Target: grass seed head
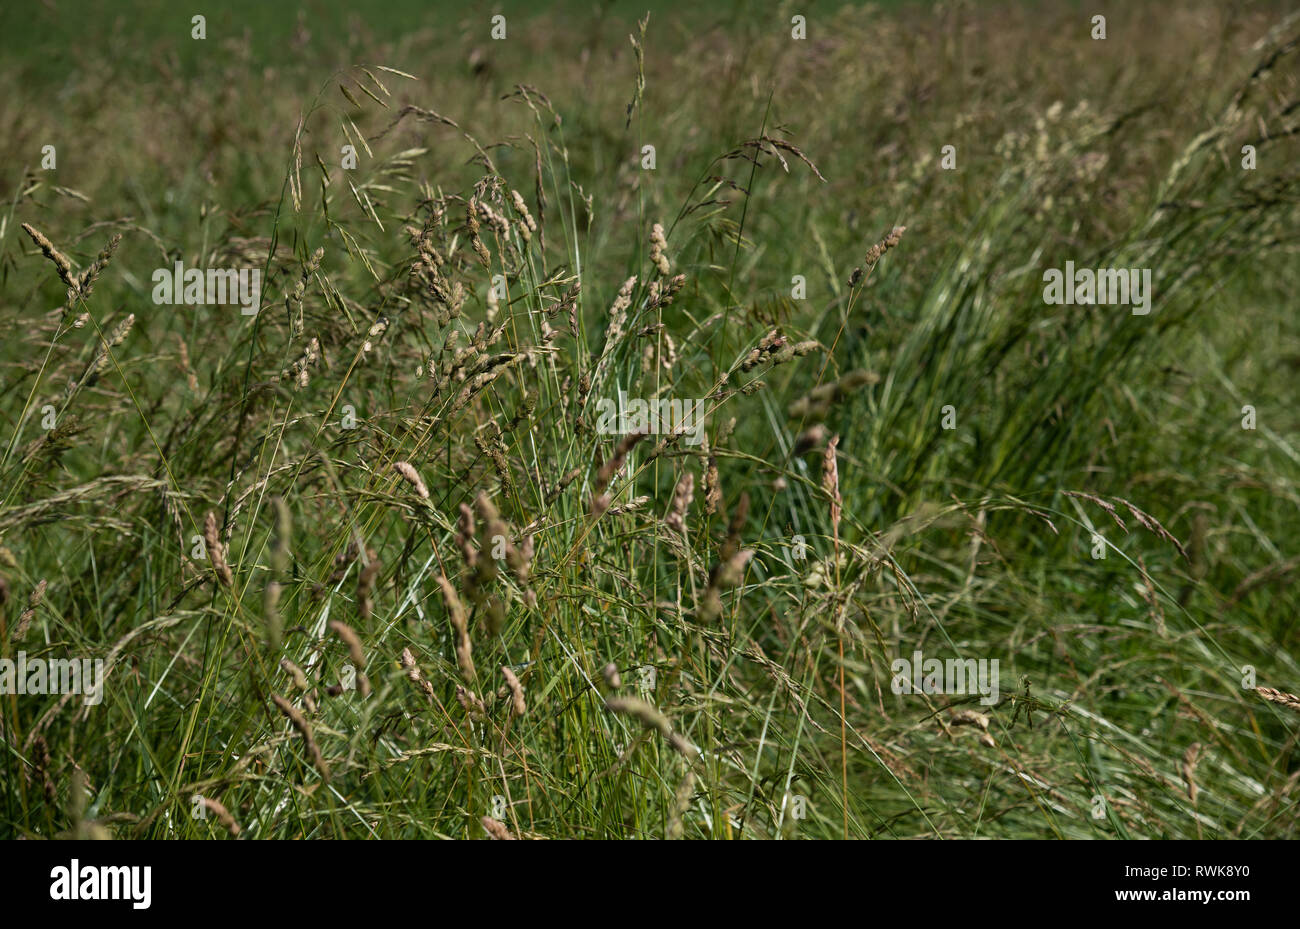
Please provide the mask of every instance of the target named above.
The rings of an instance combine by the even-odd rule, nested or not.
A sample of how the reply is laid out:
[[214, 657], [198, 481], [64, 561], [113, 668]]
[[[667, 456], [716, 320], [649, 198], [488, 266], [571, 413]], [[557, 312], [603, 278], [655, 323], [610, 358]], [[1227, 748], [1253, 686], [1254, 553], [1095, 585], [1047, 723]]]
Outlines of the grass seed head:
[[216, 514], [212, 511], [208, 511], [205, 516], [204, 535], [205, 545], [211, 566], [220, 584], [230, 589], [233, 583], [233, 573], [226, 561], [226, 549], [220, 538]]
[[405, 481], [413, 487], [416, 493], [421, 499], [428, 500], [430, 496], [428, 489], [420, 475], [410, 463], [405, 461], [399, 461], [394, 463], [394, 468]]

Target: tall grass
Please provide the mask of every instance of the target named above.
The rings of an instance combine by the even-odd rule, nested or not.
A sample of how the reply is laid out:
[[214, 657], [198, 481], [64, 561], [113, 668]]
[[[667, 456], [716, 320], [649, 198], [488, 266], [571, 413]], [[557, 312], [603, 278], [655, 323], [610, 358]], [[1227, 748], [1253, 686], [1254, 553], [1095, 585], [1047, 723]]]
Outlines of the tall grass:
[[[1289, 305], [1296, 210], [1294, 19], [1197, 3], [1111, 14], [1107, 42], [1092, 43], [1071, 6], [827, 12], [803, 44], [757, 15], [718, 18], [691, 32], [672, 14], [631, 25], [514, 19], [506, 43], [467, 23], [462, 42], [413, 33], [336, 72], [329, 38], [255, 78], [238, 36], [184, 77], [159, 53], [156, 85], [112, 83], [113, 62], [93, 56], [49, 112], [50, 85], [0, 100], [3, 163], [31, 168], [1, 188], [3, 449], [0, 470], [0, 655], [100, 656], [109, 668], [102, 706], [56, 695], [3, 695], [5, 834], [27, 836], [603, 838], [986, 837], [1280, 837], [1294, 833], [1296, 772], [1296, 415], [1288, 390], [1299, 354]], [[1155, 310], [1044, 305], [1041, 273], [1064, 263], [1152, 269]], [[262, 309], [155, 306], [149, 275], [180, 260], [188, 267], [262, 268]], [[891, 662], [919, 650], [929, 657], [1000, 659], [1001, 700], [891, 693]], [[619, 396], [704, 401], [704, 434], [601, 432], [599, 403]], [[44, 139], [59, 138], [58, 173], [35, 169]], [[959, 170], [938, 166], [943, 144], [957, 146]], [[1243, 144], [1258, 147], [1258, 169], [1241, 170]], [[1241, 429], [1243, 405], [1257, 409], [1259, 428]]]

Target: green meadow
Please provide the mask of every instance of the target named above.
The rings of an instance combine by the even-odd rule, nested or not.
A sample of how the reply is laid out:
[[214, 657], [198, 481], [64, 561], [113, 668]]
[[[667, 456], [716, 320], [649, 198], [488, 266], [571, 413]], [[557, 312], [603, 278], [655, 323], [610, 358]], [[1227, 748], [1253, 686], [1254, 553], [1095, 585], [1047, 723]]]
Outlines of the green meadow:
[[[1278, 2], [755, 4], [427, 4], [79, 4], [54, 1], [0, 9], [0, 834], [12, 838], [536, 838], [540, 839], [1293, 838], [1300, 765], [1300, 545], [1300, 330], [1296, 322], [1300, 19]], [[1044, 280], [1067, 265], [1110, 280], [1107, 300], [1055, 300]], [[51, 672], [62, 659], [90, 660], [94, 687]]]

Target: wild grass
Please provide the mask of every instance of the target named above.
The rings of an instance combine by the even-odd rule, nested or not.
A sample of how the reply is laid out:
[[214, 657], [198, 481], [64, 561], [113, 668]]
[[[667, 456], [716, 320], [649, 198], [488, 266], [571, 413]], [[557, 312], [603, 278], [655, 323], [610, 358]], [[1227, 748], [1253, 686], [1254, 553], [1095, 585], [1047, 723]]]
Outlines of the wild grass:
[[[647, 22], [514, 17], [504, 43], [475, 19], [361, 47], [325, 30], [272, 61], [237, 33], [153, 38], [152, 81], [118, 79], [122, 65], [91, 47], [65, 84], [17, 81], [0, 104], [0, 327], [0, 656], [103, 657], [108, 673], [100, 706], [70, 695], [0, 695], [5, 752], [0, 835], [258, 839], [368, 837], [542, 838], [1290, 837], [1296, 823], [1300, 460], [1295, 445], [1296, 56], [1300, 25], [1271, 4], [1190, 3], [1110, 10], [1105, 43], [1070, 4], [841, 9], [811, 17], [808, 41], [791, 41], [787, 15], [653, 13]], [[1064, 263], [1152, 269], [1154, 312], [1043, 303], [1041, 271]], [[154, 305], [149, 275], [175, 263], [263, 270], [262, 309]], [[913, 655], [1001, 660], [1001, 699], [891, 693], [892, 661]], [[598, 432], [598, 401], [703, 399], [703, 442], [676, 433]], [[57, 171], [37, 168], [46, 140], [59, 150]], [[1241, 169], [1244, 144], [1257, 146], [1258, 168]]]

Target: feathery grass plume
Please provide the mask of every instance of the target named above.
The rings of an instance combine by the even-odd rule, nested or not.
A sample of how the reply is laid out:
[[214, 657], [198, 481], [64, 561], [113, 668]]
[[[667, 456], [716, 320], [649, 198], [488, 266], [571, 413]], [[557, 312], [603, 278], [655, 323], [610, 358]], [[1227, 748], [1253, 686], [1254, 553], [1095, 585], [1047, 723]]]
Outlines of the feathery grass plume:
[[1199, 789], [1195, 779], [1195, 773], [1201, 757], [1202, 745], [1198, 742], [1194, 742], [1186, 749], [1179, 767], [1180, 773], [1184, 782], [1189, 799], [1195, 807], [1197, 803]]
[[482, 816], [481, 822], [489, 838], [496, 840], [516, 840], [517, 837], [513, 835], [505, 824], [489, 816]]
[[856, 369], [847, 373], [836, 381], [818, 386], [804, 396], [793, 401], [788, 407], [788, 415], [795, 419], [811, 418], [822, 419], [828, 415], [833, 404], [854, 393], [862, 387], [879, 383], [881, 377], [876, 373], [860, 369]]
[[371, 326], [368, 331], [366, 340], [362, 343], [361, 352], [363, 357], [373, 350], [373, 344], [372, 340], [377, 339], [385, 333], [389, 324], [387, 317], [379, 317]]
[[537, 223], [533, 218], [522, 195], [516, 190], [511, 189], [511, 196], [512, 204], [519, 219], [518, 228], [521, 236], [527, 244], [531, 239], [531, 235], [539, 230]]
[[722, 592], [739, 584], [743, 578], [746, 566], [755, 554], [754, 550], [742, 550], [719, 562], [714, 568], [708, 585], [702, 595], [697, 610], [697, 619], [703, 624], [710, 624], [720, 616], [723, 608], [721, 597]]
[[741, 364], [741, 370], [746, 372], [760, 364], [764, 357], [772, 353], [786, 342], [778, 330], [773, 329], [759, 341], [758, 345], [748, 354]]
[[623, 333], [632, 299], [632, 293], [637, 281], [637, 276], [633, 275], [625, 280], [619, 291], [609, 311], [609, 323], [606, 333], [605, 347], [602, 352], [601, 362], [604, 363]]
[[622, 685], [621, 677], [617, 665], [612, 662], [606, 664], [602, 670], [602, 676], [608, 688], [616, 691], [620, 689]]
[[671, 266], [666, 254], [667, 245], [664, 227], [659, 223], [654, 223], [651, 232], [651, 244], [650, 259], [662, 276], [667, 277], [671, 272]]
[[1082, 492], [1068, 491], [1062, 491], [1063, 495], [1086, 500], [1095, 503], [1101, 507], [1123, 531], [1128, 531], [1124, 521], [1119, 515], [1115, 506], [1111, 503], [1095, 495]]
[[38, 734], [31, 738], [31, 746], [30, 750], [32, 770], [28, 778], [28, 784], [35, 780], [40, 782], [46, 802], [53, 805], [57, 798], [57, 790], [51, 774], [52, 764], [52, 759], [47, 742], [43, 735]]
[[513, 671], [508, 666], [502, 666], [501, 669], [511, 696], [513, 714], [521, 717], [527, 714], [527, 709], [523, 686]]
[[[647, 291], [644, 305], [647, 310], [654, 309], [661, 304], [663, 288], [661, 280], [657, 278], [650, 281]], [[666, 328], [662, 322], [650, 324], [644, 327], [636, 333], [637, 337], [643, 337], [655, 334], [662, 331]]]
[[795, 457], [799, 457], [815, 449], [820, 448], [826, 440], [828, 431], [825, 425], [818, 423], [803, 431], [797, 438], [794, 445], [792, 455]]
[[693, 769], [688, 769], [685, 776], [676, 788], [673, 806], [670, 812], [665, 838], [669, 840], [680, 840], [683, 836], [684, 828], [683, 819], [689, 807], [694, 792], [695, 782], [695, 774]]
[[610, 516], [614, 516], [639, 510], [647, 504], [650, 499], [649, 495], [641, 495], [621, 504], [610, 507], [607, 512]]
[[[743, 142], [740, 148], [733, 151], [723, 158], [741, 157], [758, 166], [757, 153], [765, 153], [777, 158], [785, 172], [789, 172], [789, 161], [782, 155], [783, 151], [793, 155], [808, 167], [825, 184], [826, 179], [814, 163], [798, 148], [784, 139], [764, 134], [760, 137]], [[751, 155], [744, 149], [753, 149], [755, 154]]]
[[47, 588], [47, 580], [41, 579], [29, 596], [27, 606], [21, 614], [12, 634], [12, 641], [17, 642], [24, 640]]
[[439, 574], [436, 580], [444, 598], [449, 618], [455, 634], [455, 650], [458, 666], [464, 679], [472, 683], [475, 678], [475, 669], [472, 659], [472, 646], [468, 630], [468, 618], [455, 589], [445, 576]]
[[[531, 135], [526, 135], [534, 150], [534, 195], [537, 208], [537, 227], [534, 231], [538, 232], [540, 249], [544, 254], [546, 251], [546, 240], [545, 233], [546, 225], [547, 203], [543, 173], [541, 147]], [[552, 114], [558, 126], [559, 117], [552, 108]]]
[[694, 497], [694, 477], [690, 471], [685, 471], [676, 485], [671, 508], [665, 517], [664, 522], [670, 530], [684, 535], [687, 531], [686, 516]]
[[595, 477], [590, 505], [590, 512], [593, 517], [598, 517], [610, 506], [611, 498], [605, 491], [615, 474], [623, 467], [630, 452], [649, 434], [645, 427], [624, 435], [617, 445], [612, 455], [603, 462]]
[[69, 289], [68, 300], [70, 304], [75, 300], [79, 298], [83, 300], [90, 296], [99, 277], [110, 262], [122, 239], [121, 233], [115, 233], [88, 268], [78, 278], [74, 294], [74, 289]]
[[199, 798], [201, 805], [214, 815], [222, 827], [227, 829], [232, 836], [238, 836], [241, 832], [241, 828], [227, 808], [220, 801], [200, 794]]
[[277, 375], [272, 375], [272, 380], [288, 380], [292, 381], [296, 389], [301, 390], [308, 386], [310, 377], [309, 369], [317, 364], [321, 358], [320, 344], [318, 338], [312, 337], [301, 356], [288, 368], [283, 370]]
[[218, 580], [223, 586], [230, 588], [233, 583], [233, 573], [226, 560], [226, 549], [220, 539], [216, 514], [212, 511], [208, 511], [205, 516], [204, 531], [205, 544], [210, 563]]
[[674, 371], [677, 367], [679, 359], [676, 343], [670, 334], [665, 332], [663, 336], [661, 348], [659, 352], [660, 362], [665, 371], [670, 373]]
[[971, 709], [965, 709], [953, 713], [948, 721], [950, 726], [974, 726], [986, 731], [989, 727], [991, 721], [987, 715]]
[[529, 352], [504, 353], [483, 359], [476, 368], [477, 372], [468, 381], [452, 403], [448, 411], [448, 417], [454, 416], [487, 387], [515, 366], [527, 361], [531, 356]]
[[302, 271], [292, 290], [287, 293], [285, 299], [285, 304], [291, 323], [291, 330], [293, 335], [300, 335], [304, 331], [305, 325], [303, 313], [303, 305], [306, 286], [311, 277], [318, 271], [324, 256], [324, 248], [317, 248], [303, 265]]
[[427, 487], [418, 472], [408, 461], [398, 461], [393, 464], [395, 469], [406, 482], [410, 484], [421, 499], [428, 500], [430, 496]]
[[702, 449], [705, 456], [706, 465], [704, 473], [705, 503], [705, 515], [713, 515], [721, 510], [722, 502], [722, 492], [720, 482], [720, 476], [716, 456], [710, 451], [707, 435], [702, 444]]
[[840, 492], [836, 449], [839, 441], [839, 436], [835, 435], [828, 443], [823, 456], [822, 486], [830, 498], [830, 514], [833, 536], [838, 540], [839, 528], [842, 511], [842, 498]]
[[1128, 500], [1117, 497], [1116, 499], [1125, 506], [1143, 528], [1155, 534], [1175, 547], [1186, 562], [1191, 563], [1191, 559], [1187, 551], [1180, 541], [1176, 538], [1156, 519], [1138, 508]]
[[483, 718], [486, 714], [486, 707], [484, 703], [473, 691], [458, 684], [455, 691], [457, 701], [471, 718]]
[[637, 78], [633, 96], [627, 107], [627, 118], [625, 129], [630, 128], [631, 119], [634, 111], [642, 99], [646, 84], [645, 77], [645, 65], [643, 44], [650, 15], [649, 11], [638, 23], [638, 35], [628, 35], [633, 47], [637, 65]]
[[86, 384], [101, 368], [108, 357], [111, 349], [121, 344], [129, 333], [135, 322], [136, 316], [132, 313], [116, 325], [107, 338], [101, 338], [96, 354], [88, 367], [81, 380], [81, 384]]
[[[72, 439], [89, 429], [89, 425], [84, 423], [73, 413], [67, 413], [60, 417], [55, 428], [42, 432], [33, 440], [23, 447], [22, 460], [28, 462], [42, 457], [56, 464], [61, 461], [62, 455], [73, 446]], [[64, 396], [68, 400], [81, 388], [82, 384], [70, 382]], [[0, 516], [0, 522], [6, 517]]]
[[895, 226], [882, 240], [869, 249], [863, 263], [869, 265], [876, 263], [887, 251], [897, 246], [906, 230], [906, 226]]
[[294, 212], [301, 212], [302, 200], [302, 184], [301, 180], [302, 148], [301, 144], [304, 125], [304, 119], [300, 114], [294, 136], [293, 153], [293, 170], [287, 174], [286, 179], [289, 189]]
[[769, 360], [772, 366], [775, 366], [789, 362], [795, 358], [803, 357], [825, 348], [817, 340], [804, 340], [797, 342], [788, 342], [772, 355]]
[[330, 769], [323, 756], [314, 738], [311, 725], [304, 715], [286, 699], [276, 694], [272, 694], [272, 699], [277, 707], [290, 721], [299, 734], [310, 757], [322, 780], [328, 783], [331, 777]]
[[360, 638], [354, 629], [339, 620], [331, 620], [328, 625], [347, 646], [350, 658], [356, 670], [357, 689], [362, 697], [367, 697], [371, 693], [369, 682], [364, 670], [366, 662]]
[[483, 200], [477, 200], [477, 207], [482, 220], [488, 224], [503, 243], [509, 242], [510, 224], [504, 215], [495, 211], [489, 203]]
[[581, 293], [582, 286], [580, 280], [575, 280], [561, 296], [558, 302], [545, 310], [548, 318], [555, 319], [562, 315], [567, 315], [569, 322], [569, 332], [576, 337], [579, 333], [576, 314], [578, 307], [578, 298]]
[[660, 290], [652, 296], [648, 309], [672, 304], [678, 294], [684, 286], [686, 278], [684, 274], [677, 274], [668, 280]]
[[634, 718], [647, 729], [657, 732], [678, 752], [689, 761], [693, 761], [699, 754], [698, 750], [679, 734], [674, 731], [668, 718], [651, 704], [634, 697], [607, 697], [605, 707], [612, 712]]
[[537, 229], [537, 221], [533, 219], [533, 214], [529, 212], [528, 207], [524, 200], [524, 196], [517, 190], [510, 190], [510, 197], [511, 202], [515, 208], [515, 212], [519, 214], [519, 218], [524, 221], [524, 225], [528, 227], [529, 233], [536, 233]]
[[885, 253], [898, 245], [907, 227], [903, 226], [894, 226], [886, 236], [868, 249], [862, 267], [855, 267], [849, 278], [849, 284], [850, 288], [856, 287], [861, 281], [864, 275], [864, 269], [869, 272]]
[[308, 691], [310, 687], [309, 682], [301, 668], [295, 663], [287, 658], [281, 660], [280, 665], [290, 676], [296, 688], [303, 692]]
[[138, 475], [110, 475], [71, 487], [28, 504], [0, 509], [0, 530], [39, 524], [68, 517], [68, 505], [80, 502], [101, 500], [110, 493], [133, 491], [137, 492], [160, 491], [167, 489], [166, 482]]
[[23, 223], [22, 228], [31, 238], [42, 252], [55, 266], [61, 281], [72, 291], [76, 291], [78, 287], [78, 280], [70, 260], [58, 250], [46, 236], [27, 223]]
[[578, 468], [573, 468], [560, 478], [561, 479], [548, 489], [546, 493], [545, 502], [548, 507], [556, 501], [564, 492], [581, 474], [582, 470]]
[[797, 357], [803, 357], [822, 348], [821, 344], [814, 340], [807, 340], [794, 343], [774, 329], [760, 341], [757, 347], [749, 352], [740, 365], [742, 371], [747, 372], [764, 363], [774, 366], [788, 362]]
[[280, 660], [280, 667], [289, 675], [294, 686], [302, 696], [302, 700], [309, 713], [315, 714], [317, 708], [310, 682], [301, 668], [287, 657]]
[[[823, 457], [822, 486], [830, 498], [830, 514], [835, 564], [835, 586], [839, 587], [839, 526], [842, 513], [842, 500], [840, 492], [836, 449], [840, 438], [836, 434], [827, 444]], [[843, 610], [841, 606], [835, 610], [839, 666], [839, 678], [842, 778], [842, 804], [844, 808], [844, 837], [848, 838], [848, 800], [846, 699], [843, 624]]]
[[1300, 713], [1300, 696], [1271, 688], [1261, 687], [1256, 687], [1256, 691], [1263, 699], [1296, 712]]
[[477, 215], [478, 211], [476, 201], [471, 197], [466, 203], [466, 222], [471, 246], [475, 252], [482, 266], [486, 268], [490, 266], [490, 254], [480, 236], [480, 227]]
[[[347, 101], [357, 110], [363, 110], [364, 108], [361, 104], [348, 89], [346, 86], [340, 83], [338, 88]], [[358, 83], [358, 87], [365, 90], [364, 86]]]
[[[499, 430], [495, 423], [489, 423], [484, 436], [476, 432], [472, 438], [481, 454], [491, 461], [500, 481], [502, 494], [507, 497], [512, 495], [514, 488], [514, 482], [507, 458], [505, 445]], [[542, 327], [546, 329], [546, 322], [542, 319]]]
[[434, 697], [434, 689], [432, 685], [424, 676], [409, 648], [404, 647], [399, 659], [401, 667], [405, 670], [407, 678], [431, 701]]
[[[1173, 545], [1190, 565], [1191, 559], [1186, 549], [1158, 520], [1141, 510], [1128, 500], [1118, 497], [1114, 498], [1125, 506], [1137, 522], [1145, 529]], [[1086, 500], [1100, 505], [1123, 531], [1128, 531], [1124, 520], [1119, 516], [1115, 505], [1093, 494], [1073, 491], [1062, 491], [1063, 495]]]

